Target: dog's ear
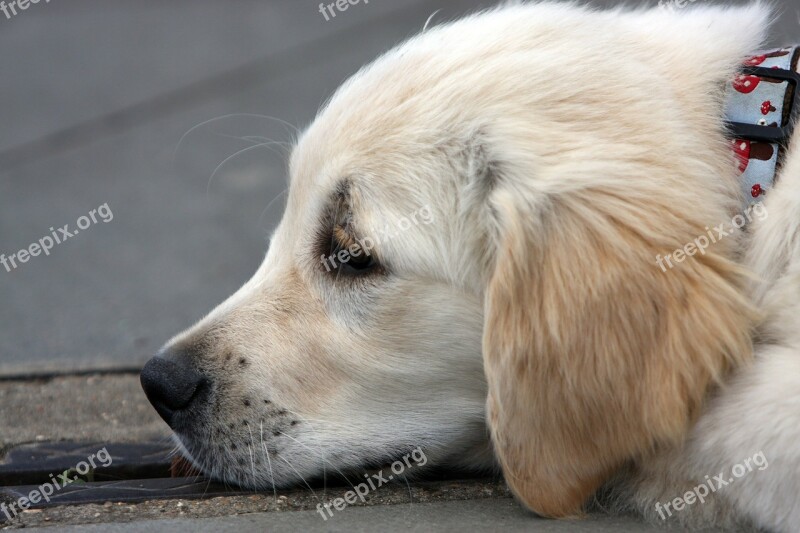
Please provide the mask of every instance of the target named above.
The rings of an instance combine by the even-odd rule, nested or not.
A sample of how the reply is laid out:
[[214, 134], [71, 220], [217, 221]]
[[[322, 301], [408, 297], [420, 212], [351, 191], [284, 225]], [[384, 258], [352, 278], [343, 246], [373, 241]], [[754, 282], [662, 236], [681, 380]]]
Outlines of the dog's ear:
[[579, 516], [588, 498], [623, 464], [643, 458], [661, 444], [673, 444], [683, 439], [708, 390], [733, 366], [748, 360], [752, 351], [750, 338], [753, 316], [739, 289], [741, 274], [729, 259], [734, 242], [721, 242], [669, 269], [658, 267], [657, 257], [693, 241], [706, 232], [700, 213], [681, 213], [653, 192], [633, 201], [614, 189], [585, 189], [539, 200], [501, 189], [491, 193], [490, 205], [495, 233], [490, 239], [494, 256], [485, 297], [484, 362], [489, 388], [487, 415], [495, 449], [509, 486], [520, 500], [539, 515], [554, 517]]

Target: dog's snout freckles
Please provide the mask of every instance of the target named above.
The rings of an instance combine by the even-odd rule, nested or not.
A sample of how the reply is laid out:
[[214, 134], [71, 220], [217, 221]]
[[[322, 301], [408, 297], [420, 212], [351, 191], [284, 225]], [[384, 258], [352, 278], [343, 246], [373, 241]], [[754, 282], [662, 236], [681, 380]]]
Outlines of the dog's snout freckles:
[[[294, 468], [302, 468], [295, 457], [299, 440], [309, 424], [306, 419], [317, 417], [312, 403], [327, 396], [321, 382], [310, 378], [297, 366], [300, 356], [326, 370], [329, 379], [338, 374], [322, 361], [323, 340], [321, 328], [311, 332], [303, 323], [307, 319], [296, 312], [312, 300], [302, 288], [296, 275], [288, 273], [274, 285], [248, 285], [195, 326], [175, 337], [157, 357], [147, 364], [142, 374], [142, 384], [149, 399], [159, 413], [170, 425], [182, 451], [195, 465], [214, 478], [241, 484], [245, 474], [247, 485], [271, 486], [272, 481], [290, 480], [294, 472], [281, 458], [288, 457]], [[287, 331], [298, 331], [291, 343], [283, 342]], [[198, 391], [198, 403], [186, 399], [193, 394], [193, 387]], [[207, 381], [195, 387], [195, 372]], [[287, 447], [293, 447], [294, 453], [287, 453]]]
[[301, 418], [282, 405], [270, 392], [271, 388], [262, 381], [253, 384], [248, 378], [262, 366], [263, 358], [249, 354], [245, 348], [230, 346], [214, 340], [221, 336], [220, 330], [202, 328], [172, 343], [146, 364], [141, 374], [142, 387], [158, 413], [172, 428], [182, 450], [195, 464], [213, 477], [229, 480], [240, 477], [242, 469], [255, 471], [280, 458], [282, 442], [292, 438], [291, 434], [299, 429], [302, 424]]

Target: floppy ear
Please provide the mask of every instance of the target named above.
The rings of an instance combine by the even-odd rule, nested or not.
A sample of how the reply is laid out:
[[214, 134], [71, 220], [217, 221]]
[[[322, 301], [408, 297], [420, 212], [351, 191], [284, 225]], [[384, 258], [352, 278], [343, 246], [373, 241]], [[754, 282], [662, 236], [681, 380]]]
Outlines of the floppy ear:
[[689, 258], [665, 271], [656, 264], [656, 257], [691, 242], [706, 232], [695, 214], [681, 214], [657, 194], [641, 195], [634, 201], [614, 189], [585, 189], [533, 202], [522, 193], [498, 190], [490, 197], [496, 233], [493, 238], [495, 260], [485, 296], [484, 364], [489, 386], [487, 413], [494, 445], [508, 484], [519, 499], [537, 514], [553, 517], [578, 516], [586, 499], [622, 465], [643, 457], [661, 444], [672, 444], [683, 439], [709, 388], [721, 378], [728, 368], [749, 359], [752, 315], [738, 288], [740, 276], [736, 266], [725, 258], [734, 245], [718, 242], [719, 248]]

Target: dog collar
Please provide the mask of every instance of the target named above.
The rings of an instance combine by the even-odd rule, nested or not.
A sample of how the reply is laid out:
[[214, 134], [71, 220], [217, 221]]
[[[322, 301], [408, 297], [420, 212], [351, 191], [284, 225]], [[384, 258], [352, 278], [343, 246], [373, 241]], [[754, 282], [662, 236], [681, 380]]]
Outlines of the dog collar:
[[800, 101], [800, 76], [797, 72], [800, 45], [761, 52], [745, 60], [742, 69], [726, 87], [725, 115], [741, 177], [740, 182], [748, 205], [767, 192], [772, 188], [788, 147], [788, 143], [795, 127]]

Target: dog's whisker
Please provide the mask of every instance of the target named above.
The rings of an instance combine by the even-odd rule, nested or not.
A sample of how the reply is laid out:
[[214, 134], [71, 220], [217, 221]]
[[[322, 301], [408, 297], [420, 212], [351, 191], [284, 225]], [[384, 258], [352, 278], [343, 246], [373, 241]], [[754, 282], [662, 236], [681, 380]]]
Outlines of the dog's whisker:
[[303, 416], [296, 412], [292, 413], [302, 420], [314, 433], [315, 437], [318, 442], [319, 452], [323, 469], [323, 495], [327, 495], [327, 477], [326, 462], [328, 462], [323, 453], [323, 448], [322, 443], [324, 440], [319, 438], [319, 432], [315, 428], [310, 422], [309, 419]]
[[287, 193], [288, 189], [285, 189], [272, 199], [262, 211], [258, 219], [257, 224], [260, 228], [263, 217], [275, 201]]
[[405, 482], [407, 486], [409, 495], [409, 502], [413, 507], [413, 496], [410, 484], [408, 480], [407, 476], [402, 476], [402, 478]]
[[218, 132], [211, 132], [213, 135], [221, 137], [240, 140], [249, 143], [253, 145], [263, 143], [267, 143], [271, 145], [276, 145], [285, 148], [292, 145], [291, 143], [284, 141], [279, 141], [262, 136], [252, 135], [248, 135], [242, 136]]
[[274, 472], [272, 468], [271, 461], [269, 454], [269, 451], [264, 441], [263, 434], [263, 419], [260, 423], [260, 435], [261, 445], [263, 448], [268, 464], [270, 472], [270, 476], [272, 484], [275, 502], [277, 505], [277, 492], [275, 482]]
[[173, 154], [173, 160], [177, 159], [178, 152], [184, 140], [194, 131], [208, 124], [230, 118], [237, 117], [244, 117], [261, 118], [275, 121], [287, 126], [288, 126], [294, 130], [294, 135], [299, 136], [300, 132], [298, 128], [292, 124], [282, 119], [273, 116], [248, 113], [233, 113], [212, 118], [199, 123], [191, 128], [182, 135], [177, 144]]
[[302, 474], [285, 458], [282, 455], [278, 457], [289, 465], [292, 469], [301, 479], [304, 483], [309, 489], [317, 501], [320, 501], [318, 497], [313, 489]]
[[[348, 483], [355, 491], [355, 487], [353, 484], [338, 467], [329, 461], [319, 453], [321, 459], [331, 465]], [[313, 449], [291, 436], [283, 432], [279, 432], [280, 434], [285, 436], [291, 439], [299, 444], [311, 452], [316, 453]]]
[[250, 437], [250, 442], [248, 445], [248, 449], [250, 457], [251, 467], [251, 471], [253, 479], [253, 487], [255, 493], [258, 483], [256, 477], [256, 472], [253, 451], [253, 437], [252, 430], [248, 424], [248, 430]]
[[226, 163], [230, 161], [240, 155], [261, 147], [265, 147], [269, 148], [269, 143], [260, 143], [248, 147], [243, 149], [236, 152], [230, 156], [226, 157], [214, 170], [211, 175], [207, 184], [206, 196], [208, 196], [210, 191], [210, 186], [214, 178]]
[[210, 132], [215, 136], [243, 141], [251, 144], [251, 146], [261, 145], [270, 148], [277, 156], [286, 157], [289, 153], [282, 153], [271, 149], [274, 146], [278, 146], [283, 149], [286, 149], [291, 144], [281, 141], [273, 140], [265, 137], [253, 136], [240, 136], [217, 132]]
[[440, 12], [441, 12], [441, 9], [440, 9], [433, 12], [426, 21], [422, 29], [422, 33], [426, 32], [430, 24], [435, 16]]

